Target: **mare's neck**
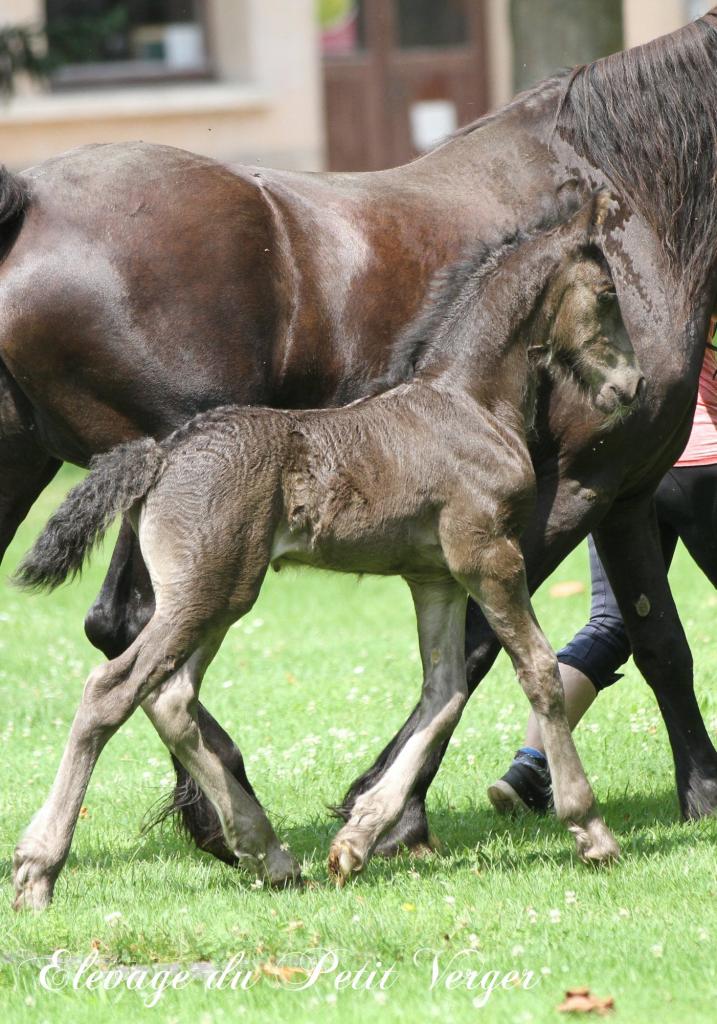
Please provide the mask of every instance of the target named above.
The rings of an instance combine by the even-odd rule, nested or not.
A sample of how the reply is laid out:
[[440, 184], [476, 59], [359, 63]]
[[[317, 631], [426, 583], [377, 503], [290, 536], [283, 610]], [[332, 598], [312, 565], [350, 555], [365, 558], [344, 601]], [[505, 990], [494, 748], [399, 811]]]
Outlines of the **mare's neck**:
[[530, 347], [547, 344], [550, 318], [545, 301], [548, 284], [572, 246], [585, 236], [586, 222], [579, 215], [555, 229], [524, 241], [511, 242], [473, 267], [468, 262], [454, 272], [458, 279], [443, 297], [446, 310], [439, 301], [430, 319], [417, 327], [430, 337], [416, 364], [416, 377], [453, 392], [460, 391], [481, 405], [521, 427], [532, 422], [534, 399], [534, 370]]

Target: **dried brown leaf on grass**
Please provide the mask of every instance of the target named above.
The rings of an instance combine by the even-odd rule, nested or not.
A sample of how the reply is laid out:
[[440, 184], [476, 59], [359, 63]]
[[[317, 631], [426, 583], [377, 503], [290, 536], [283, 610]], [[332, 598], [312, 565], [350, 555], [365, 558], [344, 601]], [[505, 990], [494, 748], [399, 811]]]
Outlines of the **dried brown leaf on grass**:
[[576, 580], [571, 580], [554, 583], [549, 589], [549, 594], [551, 598], [565, 598], [584, 593], [586, 589], [585, 585], [582, 581]]
[[564, 1002], [557, 1007], [558, 1012], [567, 1013], [595, 1013], [600, 1016], [604, 1016], [614, 1011], [614, 997], [599, 997], [592, 994], [588, 988], [576, 988], [566, 991]]
[[263, 974], [280, 982], [289, 983], [297, 976], [307, 976], [307, 971], [300, 967], [283, 965], [277, 964], [272, 958], [270, 960], [260, 965], [259, 969]]

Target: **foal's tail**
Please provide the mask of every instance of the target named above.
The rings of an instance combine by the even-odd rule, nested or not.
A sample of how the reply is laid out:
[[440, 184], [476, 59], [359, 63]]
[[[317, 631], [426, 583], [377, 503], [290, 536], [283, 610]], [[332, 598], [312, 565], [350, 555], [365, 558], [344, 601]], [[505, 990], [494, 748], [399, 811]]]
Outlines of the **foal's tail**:
[[149, 437], [117, 446], [107, 453], [92, 459], [88, 476], [72, 489], [48, 522], [33, 547], [20, 564], [13, 579], [20, 587], [37, 590], [51, 590], [79, 573], [89, 552], [102, 538], [118, 514], [128, 512], [135, 503], [143, 498], [159, 477], [165, 465], [164, 447]]

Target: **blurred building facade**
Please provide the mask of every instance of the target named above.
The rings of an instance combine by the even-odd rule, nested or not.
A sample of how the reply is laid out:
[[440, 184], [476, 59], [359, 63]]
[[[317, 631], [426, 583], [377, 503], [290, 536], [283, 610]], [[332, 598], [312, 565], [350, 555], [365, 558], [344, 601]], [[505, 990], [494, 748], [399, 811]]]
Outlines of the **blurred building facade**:
[[[44, 85], [19, 81], [15, 96], [5, 102], [0, 97], [0, 161], [15, 168], [31, 165], [53, 154], [89, 142], [137, 139], [179, 146], [227, 161], [247, 161], [312, 170], [324, 165], [324, 130], [321, 63], [313, 0], [129, 0], [124, 4], [113, 0], [0, 0], [0, 24], [57, 25], [60, 43], [72, 54], [73, 25], [80, 45], [84, 33], [87, 50], [99, 50], [94, 59], [68, 63], [55, 71]], [[92, 25], [102, 26], [102, 17], [122, 9], [126, 24], [113, 33], [109, 24], [107, 46], [98, 45], [92, 35]]]
[[[180, 146], [229, 162], [238, 161], [301, 169], [370, 169], [402, 163], [458, 126], [507, 101], [521, 79], [513, 57], [520, 50], [515, 27], [522, 0], [0, 0], [0, 25], [47, 26], [50, 54], [60, 56], [42, 82], [18, 75], [14, 96], [0, 100], [0, 161], [18, 169], [82, 143], [139, 139]], [[604, 36], [603, 46], [632, 46], [671, 31], [712, 6], [704, 0], [611, 0], [617, 22]], [[570, 33], [550, 49], [550, 60], [563, 67], [600, 54], [571, 52]], [[541, 0], [558, 24], [562, 5], [574, 15], [574, 0]]]

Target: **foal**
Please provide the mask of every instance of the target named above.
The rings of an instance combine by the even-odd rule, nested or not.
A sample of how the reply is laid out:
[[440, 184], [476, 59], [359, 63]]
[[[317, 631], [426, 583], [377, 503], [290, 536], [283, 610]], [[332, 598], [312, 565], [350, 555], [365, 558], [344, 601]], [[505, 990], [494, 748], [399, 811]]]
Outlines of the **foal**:
[[358, 799], [330, 849], [329, 868], [341, 881], [363, 868], [380, 837], [396, 820], [428, 753], [452, 734], [465, 704], [464, 630], [467, 593], [479, 603], [510, 657], [541, 725], [553, 782], [556, 812], [573, 832], [581, 858], [595, 862], [618, 856], [618, 847], [596, 808], [566, 721], [556, 660], [532, 613], [519, 538], [531, 512], [534, 478], [525, 437], [533, 419], [537, 370], [544, 365], [571, 374], [607, 417], [633, 402], [643, 382], [624, 328], [608, 268], [593, 239], [610, 201], [600, 194], [556, 229], [506, 243], [455, 268], [411, 333], [405, 350], [421, 350], [409, 382], [337, 410], [285, 412], [259, 408], [226, 407], [202, 414], [161, 442], [146, 439], [124, 445], [93, 461], [92, 471], [54, 515], [18, 572], [24, 585], [53, 587], [80, 568], [86, 553], [119, 512], [129, 511], [157, 597], [155, 615], [128, 650], [90, 674], [52, 791], [20, 842], [15, 855], [16, 906], [45, 907], [66, 856], [92, 769], [106, 741], [141, 703], [165, 743], [212, 800], [230, 850], [273, 884], [299, 879], [299, 865], [279, 842], [262, 808], [223, 767], [218, 752], [206, 745], [195, 720], [200, 681], [230, 625], [252, 608], [268, 567], [293, 562], [347, 572], [403, 575], [414, 598], [424, 676], [419, 726], [379, 782]]

